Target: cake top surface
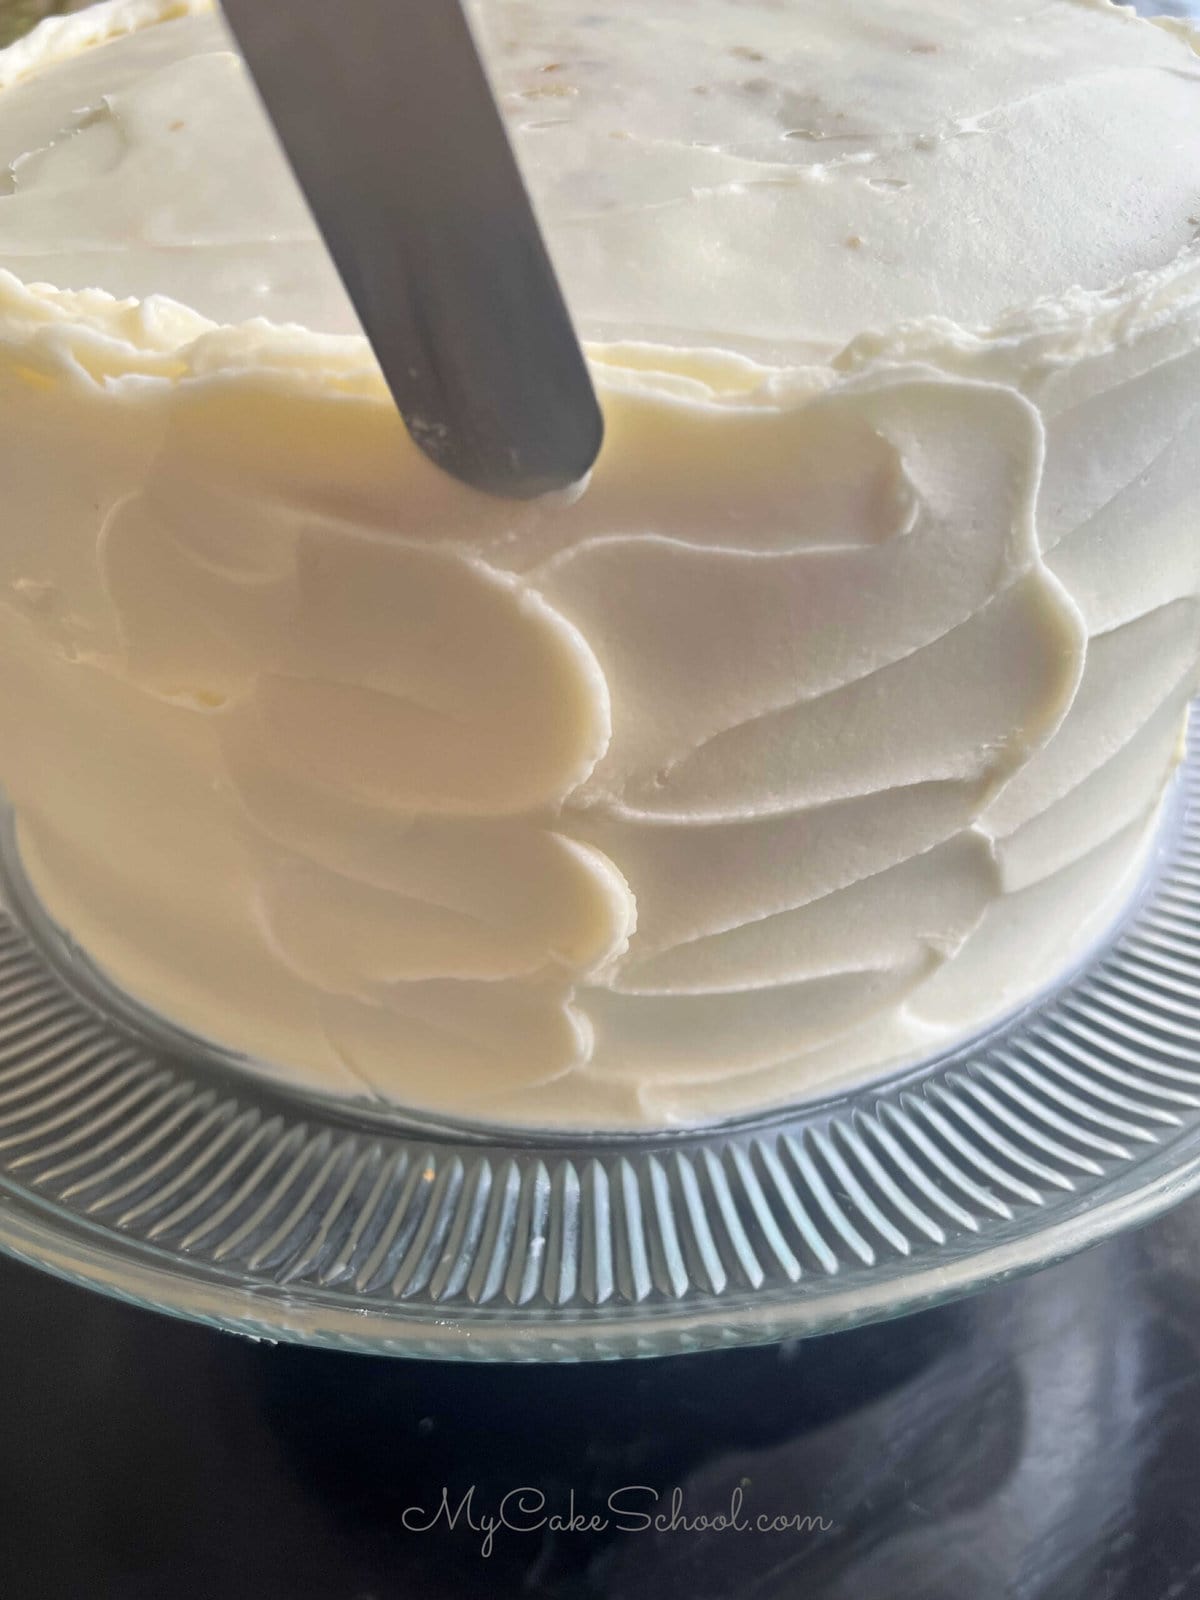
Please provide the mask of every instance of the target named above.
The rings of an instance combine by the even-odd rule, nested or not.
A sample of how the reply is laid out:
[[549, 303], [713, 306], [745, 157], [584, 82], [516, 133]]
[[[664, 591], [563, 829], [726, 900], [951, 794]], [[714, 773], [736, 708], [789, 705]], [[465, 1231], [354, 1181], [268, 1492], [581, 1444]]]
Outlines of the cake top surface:
[[[830, 353], [861, 331], [934, 316], [983, 329], [1010, 310], [1078, 288], [1103, 289], [1173, 261], [1200, 233], [1200, 61], [1183, 31], [1147, 23], [1101, 0], [676, 0], [600, 7], [595, 0], [482, 0], [474, 12], [482, 45], [576, 318], [589, 340], [728, 348], [778, 361]], [[0, 54], [0, 264], [23, 280], [142, 298], [163, 293], [222, 323], [263, 316], [329, 333], [356, 332], [356, 321], [220, 17], [202, 0], [110, 0]]]

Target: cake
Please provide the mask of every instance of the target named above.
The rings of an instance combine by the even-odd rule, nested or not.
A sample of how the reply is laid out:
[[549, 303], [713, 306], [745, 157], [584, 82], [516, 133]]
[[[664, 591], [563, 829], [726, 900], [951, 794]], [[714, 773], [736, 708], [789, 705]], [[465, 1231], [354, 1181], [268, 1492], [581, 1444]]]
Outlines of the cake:
[[1067, 974], [1112, 927], [1144, 872], [1200, 662], [1200, 61], [1187, 28], [1092, 0], [683, 0], [600, 8], [591, 0], [481, 0], [473, 20], [593, 373], [607, 423], [604, 451], [580, 493], [521, 504], [481, 496], [436, 471], [409, 440], [221, 18], [205, 0], [111, 0], [40, 28], [0, 54], [0, 770], [30, 891], [110, 981], [151, 1013], [299, 1089], [490, 1123], [616, 1129], [692, 1124], [754, 1111], [881, 1075], [977, 1036]]

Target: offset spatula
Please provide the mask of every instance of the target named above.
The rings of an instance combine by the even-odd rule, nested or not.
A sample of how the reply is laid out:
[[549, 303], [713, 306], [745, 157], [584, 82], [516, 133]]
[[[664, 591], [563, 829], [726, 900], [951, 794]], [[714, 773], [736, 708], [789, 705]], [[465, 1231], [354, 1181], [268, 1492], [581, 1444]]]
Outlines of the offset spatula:
[[584, 360], [459, 0], [223, 0], [223, 7], [412, 438], [438, 466], [476, 488], [499, 495], [529, 497], [578, 482], [590, 468], [601, 445], [602, 421]]

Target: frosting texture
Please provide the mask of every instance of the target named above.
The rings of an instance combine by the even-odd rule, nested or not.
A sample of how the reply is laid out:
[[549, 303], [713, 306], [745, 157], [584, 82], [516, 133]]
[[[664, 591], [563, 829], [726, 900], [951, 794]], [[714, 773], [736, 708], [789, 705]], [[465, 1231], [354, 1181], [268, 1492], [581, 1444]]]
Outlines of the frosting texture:
[[1139, 872], [1200, 662], [1200, 474], [1193, 445], [1200, 397], [1200, 66], [1189, 36], [1093, 0], [871, 1], [671, 0], [601, 15], [580, 0], [483, 0], [479, 34], [590, 355], [606, 418], [606, 445], [586, 490], [571, 502], [493, 503], [440, 476], [408, 440], [218, 14], [202, 0], [113, 0], [42, 28], [0, 56], [0, 775], [17, 810], [24, 861], [48, 908], [124, 988], [184, 1026], [308, 1087], [489, 1120], [622, 1127], [685, 1122], [757, 1108], [942, 1048], [1029, 998], [1106, 929]]

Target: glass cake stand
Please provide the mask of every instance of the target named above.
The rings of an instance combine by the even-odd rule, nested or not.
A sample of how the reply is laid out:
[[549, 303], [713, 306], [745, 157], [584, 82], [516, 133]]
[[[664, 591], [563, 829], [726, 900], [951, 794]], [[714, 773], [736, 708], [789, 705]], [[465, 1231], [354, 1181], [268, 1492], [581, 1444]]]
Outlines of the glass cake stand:
[[1144, 885], [1108, 942], [1067, 982], [984, 1039], [879, 1083], [706, 1130], [633, 1135], [523, 1134], [386, 1116], [281, 1088], [132, 1005], [47, 920], [23, 879], [9, 818], [0, 841], [0, 1249], [61, 1276], [139, 1304], [249, 1334], [390, 1355], [512, 1360], [561, 1360], [650, 1355], [807, 1335], [915, 1309], [1054, 1260], [1166, 1208], [1200, 1186], [1200, 736], [1195, 717], [1188, 758], [1176, 779]]
[[[616, 1137], [511, 1133], [393, 1119], [289, 1092], [239, 1069], [237, 1062], [143, 1013], [113, 990], [42, 914], [23, 877], [7, 817], [0, 828], [0, 1250], [66, 1278], [148, 1307], [250, 1334], [380, 1354], [508, 1360], [560, 1360], [649, 1355], [802, 1336], [910, 1311], [1059, 1258], [1157, 1213], [1200, 1187], [1200, 736], [1194, 731], [1143, 889], [1110, 939], [1074, 977], [990, 1036], [887, 1081], [706, 1131]], [[78, 8], [82, 0], [0, 0], [0, 45], [48, 13]], [[1167, 0], [1137, 9], [1195, 16], [1196, 0]]]

